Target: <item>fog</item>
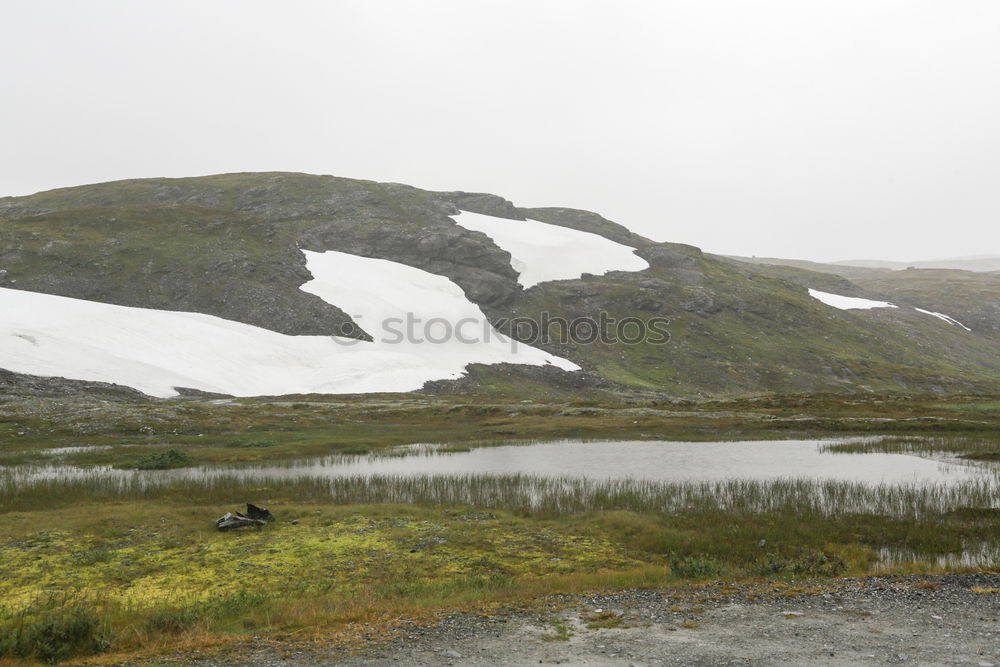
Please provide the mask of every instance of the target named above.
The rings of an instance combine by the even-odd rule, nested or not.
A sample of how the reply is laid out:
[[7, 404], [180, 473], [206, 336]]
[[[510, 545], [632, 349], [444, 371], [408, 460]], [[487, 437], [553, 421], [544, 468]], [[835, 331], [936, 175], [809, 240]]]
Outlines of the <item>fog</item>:
[[525, 206], [568, 206], [593, 210], [655, 239], [691, 243], [715, 252], [830, 260], [869, 257], [903, 260], [1000, 253], [1000, 3], [988, 1], [877, 1], [503, 2], [143, 2], [5, 0], [0, 8], [5, 37], [0, 43], [0, 195], [22, 195], [45, 189], [125, 178], [199, 175], [222, 172], [287, 170], [408, 183], [421, 188], [495, 192]]

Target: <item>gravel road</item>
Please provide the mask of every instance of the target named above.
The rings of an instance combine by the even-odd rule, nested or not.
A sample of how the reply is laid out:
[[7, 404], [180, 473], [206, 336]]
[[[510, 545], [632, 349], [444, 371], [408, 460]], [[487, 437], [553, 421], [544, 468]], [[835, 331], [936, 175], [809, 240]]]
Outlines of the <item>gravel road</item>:
[[570, 596], [550, 599], [543, 610], [486, 616], [464, 614], [446, 617], [435, 626], [405, 626], [392, 641], [368, 644], [352, 656], [248, 644], [225, 658], [194, 662], [217, 665], [232, 664], [284, 665], [290, 667], [322, 665], [611, 665], [966, 665], [985, 667], [1000, 665], [1000, 573], [932, 577], [884, 577], [821, 582], [798, 587], [721, 585], [670, 591], [634, 590], [599, 596]]

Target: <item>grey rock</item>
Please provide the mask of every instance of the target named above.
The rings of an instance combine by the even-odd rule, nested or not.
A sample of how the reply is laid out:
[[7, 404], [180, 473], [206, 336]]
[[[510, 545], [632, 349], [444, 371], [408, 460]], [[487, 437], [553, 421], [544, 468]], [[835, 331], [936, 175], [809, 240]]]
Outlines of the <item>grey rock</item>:
[[512, 202], [496, 195], [484, 193], [469, 193], [461, 191], [439, 192], [434, 193], [437, 198], [453, 205], [458, 209], [486, 215], [514, 220], [525, 220], [524, 214]]
[[682, 244], [666, 243], [645, 245], [637, 250], [638, 255], [649, 262], [651, 266], [663, 268], [685, 268], [692, 269], [698, 266], [698, 258], [702, 256], [702, 251], [695, 247]]

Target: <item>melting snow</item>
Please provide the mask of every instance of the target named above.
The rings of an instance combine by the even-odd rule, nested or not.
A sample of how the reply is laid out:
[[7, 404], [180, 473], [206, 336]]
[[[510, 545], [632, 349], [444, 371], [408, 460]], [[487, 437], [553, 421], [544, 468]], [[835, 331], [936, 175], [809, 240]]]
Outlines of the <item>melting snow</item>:
[[[420, 388], [425, 381], [460, 377], [469, 363], [551, 364], [567, 370], [578, 370], [573, 363], [520, 343], [514, 345], [491, 328], [479, 308], [467, 300], [461, 290], [446, 278], [384, 260], [364, 258], [337, 252], [305, 253], [314, 279], [301, 287], [357, 316], [358, 324], [375, 338], [375, 343], [330, 336], [291, 336], [204, 314], [135, 308], [4, 288], [0, 288], [0, 368], [23, 373], [122, 384], [155, 396], [173, 396], [177, 386], [243, 396], [297, 393], [351, 393], [408, 391]], [[460, 324], [465, 343], [453, 336], [440, 342], [446, 328]], [[398, 340], [408, 316], [416, 335], [410, 340]], [[429, 329], [423, 326], [436, 317]]]
[[650, 267], [646, 261], [634, 254], [633, 248], [611, 241], [599, 235], [532, 220], [518, 221], [464, 211], [453, 217], [457, 224], [470, 230], [482, 232], [491, 238], [497, 246], [511, 254], [511, 265], [519, 274], [518, 282], [525, 288], [548, 281], [580, 278], [583, 273], [602, 274], [612, 271], [640, 271]]
[[[830, 306], [843, 310], [852, 309], [897, 308], [894, 304], [888, 302], [871, 300], [860, 298], [843, 296], [809, 289], [809, 295]], [[919, 312], [936, 317], [950, 324], [958, 326], [969, 332], [971, 329], [955, 319], [943, 314], [919, 308], [914, 309]]]
[[919, 312], [936, 317], [950, 324], [959, 326], [967, 331], [971, 331], [971, 329], [955, 319], [941, 313], [926, 310], [919, 308], [914, 308]]
[[870, 300], [861, 298], [844, 296], [823, 292], [809, 288], [809, 295], [817, 299], [825, 304], [842, 310], [853, 309], [896, 308], [898, 307], [888, 302]]

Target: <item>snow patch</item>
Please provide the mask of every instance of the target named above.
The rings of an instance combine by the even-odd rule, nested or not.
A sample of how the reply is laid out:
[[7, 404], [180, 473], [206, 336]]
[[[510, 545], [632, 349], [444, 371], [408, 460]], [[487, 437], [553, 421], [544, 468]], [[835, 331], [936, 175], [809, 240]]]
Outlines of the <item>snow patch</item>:
[[[808, 292], [811, 296], [830, 306], [843, 310], [852, 309], [897, 308], [894, 304], [888, 302], [871, 300], [860, 298], [837, 295], [809, 288]], [[967, 331], [971, 331], [971, 329], [948, 315], [915, 307], [917, 312], [933, 316], [953, 325], [961, 327]]]
[[[301, 287], [358, 317], [358, 324], [376, 338], [373, 343], [332, 336], [291, 336], [205, 314], [136, 308], [4, 288], [0, 289], [0, 368], [20, 373], [122, 384], [160, 398], [176, 395], [175, 386], [242, 396], [275, 395], [294, 393], [356, 393], [418, 390], [426, 381], [461, 377], [468, 363], [552, 365], [568, 370], [579, 370], [573, 363], [524, 344], [511, 342], [492, 329], [482, 312], [449, 279], [392, 262], [332, 252], [320, 253], [306, 252], [308, 267], [315, 278]], [[403, 323], [409, 320], [426, 322], [436, 317], [437, 329], [426, 329], [436, 340], [449, 323], [453, 329], [464, 317], [464, 341], [453, 336], [437, 343], [421, 336], [397, 341], [382, 328], [389, 321]]]
[[971, 329], [953, 318], [944, 314], [919, 308], [914, 308], [918, 312], [933, 316], [953, 325], [959, 326], [967, 331], [972, 331]]
[[894, 304], [887, 302], [870, 300], [861, 298], [844, 296], [820, 291], [810, 288], [808, 291], [811, 296], [829, 306], [843, 310], [853, 309], [898, 308]]
[[634, 253], [634, 248], [620, 244], [595, 234], [529, 219], [520, 221], [463, 211], [458, 215], [452, 216], [456, 223], [467, 229], [484, 233], [492, 239], [496, 245], [511, 254], [511, 265], [519, 274], [518, 282], [526, 288], [548, 281], [578, 279], [585, 273], [600, 275], [612, 271], [639, 271], [649, 268], [649, 264]]

